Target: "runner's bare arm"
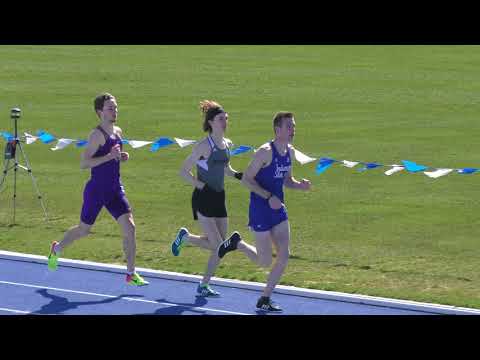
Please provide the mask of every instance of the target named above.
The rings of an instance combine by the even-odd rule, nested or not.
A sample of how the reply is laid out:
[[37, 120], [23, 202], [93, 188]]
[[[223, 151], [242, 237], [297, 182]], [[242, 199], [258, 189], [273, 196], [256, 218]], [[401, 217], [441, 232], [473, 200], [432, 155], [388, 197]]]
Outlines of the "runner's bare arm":
[[[239, 180], [241, 180], [243, 176], [243, 174], [242, 172], [238, 172], [232, 168], [230, 162], [229, 163], [227, 167], [226, 166], [224, 172], [226, 176], [229, 176], [234, 177]], [[230, 139], [226, 138], [225, 137], [225, 141], [226, 143], [228, 148], [229, 148], [233, 147], [233, 143]]]
[[90, 133], [87, 146], [83, 153], [82, 152], [80, 167], [82, 169], [86, 169], [94, 167], [111, 160], [120, 156], [119, 148], [112, 148], [112, 151], [108, 154], [101, 157], [93, 158], [93, 156], [98, 149], [102, 144], [103, 136], [99, 131], [95, 129]]
[[192, 150], [192, 152], [187, 158], [184, 162], [180, 170], [179, 175], [183, 178], [190, 184], [195, 187], [201, 189], [203, 188], [205, 184], [196, 178], [191, 171], [197, 162], [201, 157], [208, 158], [210, 150], [208, 144], [204, 141], [199, 142], [201, 143], [196, 144]]
[[[120, 161], [124, 162], [128, 160], [129, 160], [129, 153], [124, 151], [121, 151], [120, 157]], [[116, 134], [121, 138], [119, 139], [123, 140], [123, 133], [121, 128], [117, 126], [113, 127], [115, 128]]]
[[271, 193], [264, 189], [255, 181], [255, 177], [260, 170], [264, 165], [268, 164], [271, 158], [271, 150], [264, 147], [260, 147], [254, 154], [252, 160], [245, 171], [242, 179], [242, 183], [249, 189], [267, 200], [271, 195]]
[[243, 174], [242, 172], [238, 172], [231, 167], [230, 162], [226, 168], [225, 166], [225, 175], [229, 176], [234, 177], [239, 180], [242, 180]]
[[[293, 161], [289, 171], [285, 176], [285, 180], [284, 183], [285, 187], [291, 188], [292, 189], [305, 190], [305, 191], [310, 189], [310, 185], [311, 185], [310, 181], [306, 179], [302, 179], [301, 181], [296, 180], [293, 176]], [[290, 160], [294, 158], [294, 149], [293, 147], [289, 147], [290, 156]]]

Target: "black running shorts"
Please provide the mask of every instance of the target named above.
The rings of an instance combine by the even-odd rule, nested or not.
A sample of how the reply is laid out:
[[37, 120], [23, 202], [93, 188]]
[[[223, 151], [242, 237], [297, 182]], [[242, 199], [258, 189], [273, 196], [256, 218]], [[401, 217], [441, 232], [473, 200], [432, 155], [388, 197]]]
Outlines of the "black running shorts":
[[225, 202], [225, 191], [218, 192], [205, 185], [202, 190], [195, 188], [192, 195], [192, 206], [193, 216], [194, 220], [198, 220], [197, 211], [202, 215], [206, 217], [210, 217], [221, 218], [227, 217], [227, 212]]

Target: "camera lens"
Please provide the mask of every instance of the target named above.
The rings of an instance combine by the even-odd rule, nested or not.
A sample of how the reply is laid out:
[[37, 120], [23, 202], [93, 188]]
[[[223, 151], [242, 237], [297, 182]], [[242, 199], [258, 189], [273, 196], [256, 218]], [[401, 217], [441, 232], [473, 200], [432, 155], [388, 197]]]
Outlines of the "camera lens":
[[18, 119], [20, 117], [21, 111], [19, 108], [12, 108], [11, 111], [11, 118], [15, 118]]

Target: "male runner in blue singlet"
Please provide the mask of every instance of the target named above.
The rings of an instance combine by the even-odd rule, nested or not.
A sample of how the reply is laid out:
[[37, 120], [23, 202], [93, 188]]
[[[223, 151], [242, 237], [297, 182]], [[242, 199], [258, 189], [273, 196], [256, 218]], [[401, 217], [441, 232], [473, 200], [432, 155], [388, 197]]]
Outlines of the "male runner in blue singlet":
[[281, 307], [274, 303], [270, 298], [272, 293], [287, 265], [289, 256], [290, 228], [284, 198], [283, 186], [305, 191], [310, 189], [310, 181], [305, 179], [298, 181], [292, 177], [292, 160], [294, 156], [294, 148], [290, 145], [295, 134], [295, 122], [293, 113], [287, 112], [279, 112], [274, 116], [273, 124], [275, 139], [263, 145], [255, 152], [253, 159], [244, 173], [242, 181], [250, 190], [249, 226], [256, 239], [256, 248], [237, 238], [225, 240], [218, 248], [218, 255], [221, 259], [225, 254], [238, 248], [261, 267], [270, 267], [272, 263], [272, 242], [276, 249], [276, 260], [269, 275], [266, 286], [256, 305], [258, 309], [275, 312], [282, 311]]

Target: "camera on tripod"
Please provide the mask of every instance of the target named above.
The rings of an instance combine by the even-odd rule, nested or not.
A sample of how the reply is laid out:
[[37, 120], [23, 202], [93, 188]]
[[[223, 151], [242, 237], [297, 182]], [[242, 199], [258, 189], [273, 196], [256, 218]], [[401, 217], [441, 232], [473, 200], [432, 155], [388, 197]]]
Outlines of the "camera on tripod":
[[[0, 181], [0, 192], [2, 192], [5, 184], [5, 180], [7, 175], [10, 170], [14, 169], [13, 192], [13, 220], [12, 224], [15, 224], [16, 204], [17, 191], [16, 189], [17, 185], [17, 181], [16, 181], [18, 169], [26, 170], [32, 180], [33, 186], [36, 192], [45, 216], [45, 220], [47, 220], [47, 211], [40, 192], [37, 185], [36, 180], [32, 173], [31, 167], [27, 157], [24, 151], [20, 140], [18, 136], [18, 126], [17, 121], [21, 115], [21, 109], [17, 108], [12, 108], [9, 115], [14, 122], [14, 136], [9, 138], [5, 149], [4, 156], [5, 160], [3, 172]], [[19, 164], [19, 155], [23, 156], [26, 166]], [[10, 166], [10, 161], [13, 161], [13, 165]], [[16, 152], [18, 146], [19, 153]]]
[[[5, 148], [4, 159], [7, 160], [14, 159], [16, 150], [17, 138], [13, 138], [15, 139], [8, 141], [6, 146]], [[16, 121], [20, 118], [21, 114], [21, 109], [17, 108], [12, 108], [11, 111], [10, 115], [11, 119], [15, 121], [15, 131], [17, 131], [17, 126]], [[17, 136], [17, 134], [14, 135]]]
[[17, 108], [13, 108], [11, 109], [11, 113], [10, 115], [12, 119], [19, 119], [21, 115], [21, 109]]

